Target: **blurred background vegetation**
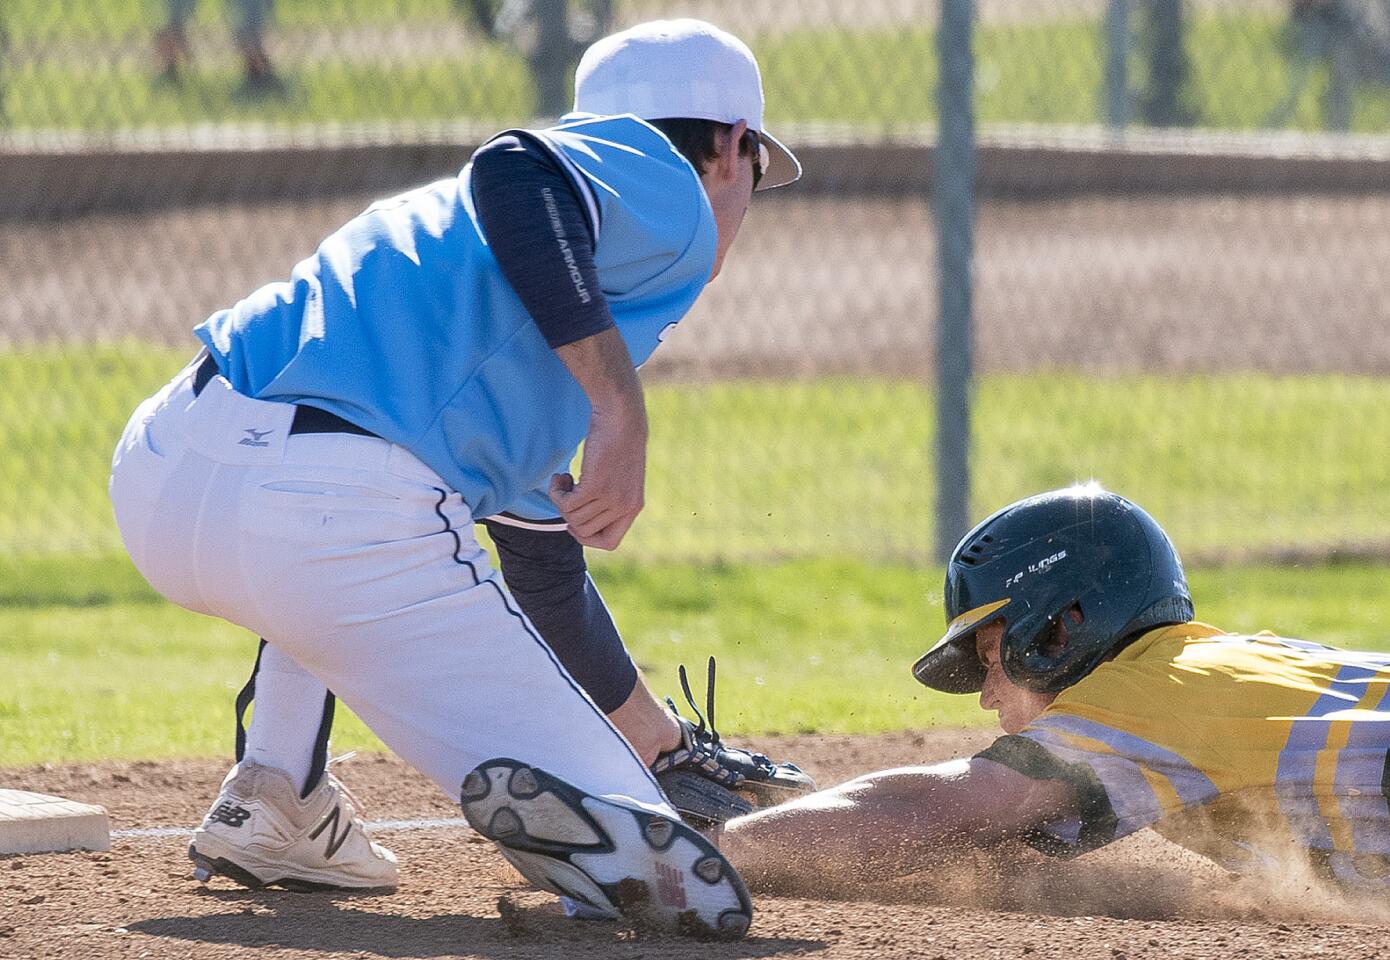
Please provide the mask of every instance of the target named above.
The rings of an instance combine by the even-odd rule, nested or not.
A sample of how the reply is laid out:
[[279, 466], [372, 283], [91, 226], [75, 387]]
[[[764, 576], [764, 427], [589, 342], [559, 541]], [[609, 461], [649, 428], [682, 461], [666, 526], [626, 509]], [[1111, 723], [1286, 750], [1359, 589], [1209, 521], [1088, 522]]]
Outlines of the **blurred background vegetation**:
[[[255, 639], [158, 602], [126, 562], [104, 495], [110, 452], [129, 412], [194, 354], [193, 325], [288, 270], [373, 196], [333, 185], [358, 173], [327, 146], [457, 142], [459, 152], [431, 176], [454, 175], [480, 135], [563, 111], [568, 76], [584, 43], [612, 28], [661, 15], [701, 15], [743, 36], [760, 56], [772, 127], [797, 146], [859, 149], [861, 173], [759, 197], [729, 267], [645, 373], [653, 418], [649, 507], [618, 556], [597, 558], [598, 578], [634, 651], [663, 693], [674, 689], [674, 664], [721, 656], [720, 724], [732, 730], [878, 730], [980, 720], [972, 702], [926, 694], [906, 669], [941, 626], [940, 569], [931, 562], [936, 262], [930, 195], [870, 175], [891, 146], [927, 144], [936, 114], [936, 4], [923, 0], [749, 4], [732, 0], [8, 0], [0, 6], [0, 165], [16, 191], [0, 217], [0, 677], [0, 763], [225, 751], [231, 695], [250, 667]], [[1358, 646], [1390, 647], [1390, 327], [1385, 322], [1390, 203], [1384, 190], [1170, 188], [1159, 168], [1124, 185], [1060, 195], [1046, 187], [977, 198], [975, 414], [971, 498], [976, 516], [1034, 491], [1092, 478], [1145, 504], [1173, 534], [1192, 571], [1200, 616], [1233, 630], [1265, 628]], [[1390, 0], [980, 0], [975, 37], [975, 111], [984, 135], [1025, 151], [1031, 139], [1081, 137], [1077, 164], [1096, 146], [1159, 136], [1226, 164], [1261, 164], [1293, 152], [1353, 164], [1390, 155]], [[119, 184], [156, 158], [230, 149], [229, 159], [193, 198], [150, 194], [133, 206]], [[275, 187], [252, 140], [272, 130], [322, 188], [305, 197]], [[339, 746], [370, 742], [351, 720], [340, 728]], [[82, 179], [55, 178], [54, 158], [75, 162]]]

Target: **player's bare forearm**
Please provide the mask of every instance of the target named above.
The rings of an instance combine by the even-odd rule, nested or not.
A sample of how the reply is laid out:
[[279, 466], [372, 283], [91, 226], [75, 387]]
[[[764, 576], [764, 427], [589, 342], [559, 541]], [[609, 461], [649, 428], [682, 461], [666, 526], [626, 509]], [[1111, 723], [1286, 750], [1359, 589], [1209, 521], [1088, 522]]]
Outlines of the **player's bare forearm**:
[[766, 888], [813, 891], [828, 878], [852, 882], [883, 880], [924, 869], [963, 845], [991, 846], [1033, 826], [1063, 815], [1075, 801], [1072, 789], [1063, 783], [1033, 780], [989, 760], [957, 760], [928, 767], [905, 767], [869, 774], [829, 789], [730, 822], [721, 843], [726, 854], [750, 884]]
[[558, 475], [552, 480], [551, 495], [576, 539], [582, 544], [610, 550], [617, 547], [644, 505], [647, 422], [643, 392], [626, 345], [615, 327], [555, 349], [557, 354], [584, 390], [593, 410], [578, 484], [568, 475]]
[[930, 798], [934, 782], [949, 775], [943, 768], [916, 767], [874, 773], [734, 821], [727, 826], [721, 847], [751, 885], [792, 890], [810, 890], [825, 876], [853, 882], [886, 877], [917, 868], [918, 858], [930, 853], [933, 839], [946, 833], [952, 812], [946, 807], [935, 816]]
[[640, 419], [645, 431], [645, 409], [642, 388], [626, 345], [616, 326], [557, 348], [555, 352], [581, 386], [595, 411], [610, 416], [634, 416]]
[[681, 730], [674, 716], [654, 696], [639, 672], [637, 682], [627, 700], [619, 707], [608, 714], [610, 720], [629, 741], [645, 765], [650, 766], [662, 752], [674, 749], [681, 745]]

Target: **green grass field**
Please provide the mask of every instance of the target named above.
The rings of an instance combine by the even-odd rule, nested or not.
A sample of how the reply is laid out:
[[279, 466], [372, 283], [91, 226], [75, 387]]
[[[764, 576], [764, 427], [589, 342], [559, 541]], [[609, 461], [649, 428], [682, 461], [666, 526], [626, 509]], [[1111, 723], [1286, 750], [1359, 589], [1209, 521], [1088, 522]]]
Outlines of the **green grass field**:
[[[168, 11], [168, 0], [6, 0], [6, 25], [15, 44], [99, 41], [122, 36], [147, 34], [163, 23]], [[274, 23], [282, 28], [325, 27], [337, 24], [388, 25], [402, 21], [445, 18], [455, 14], [454, 0], [275, 0]], [[225, 29], [230, 3], [198, 3], [193, 20], [194, 25]]]
[[[731, 731], [876, 731], [982, 720], [970, 699], [930, 695], [910, 681], [907, 666], [941, 628], [940, 572], [922, 562], [930, 539], [932, 397], [922, 384], [898, 380], [837, 380], [653, 386], [650, 505], [618, 559], [601, 558], [596, 574], [640, 663], [663, 693], [675, 692], [675, 664], [701, 665], [708, 652], [721, 657], [720, 722]], [[169, 607], [156, 599], [120, 554], [104, 493], [109, 452], [129, 409], [181, 365], [186, 352], [129, 343], [96, 348], [41, 348], [0, 354], [0, 678], [0, 765], [96, 758], [219, 754], [230, 748], [230, 698], [249, 668], [255, 640], [237, 629]], [[1257, 376], [1098, 379], [1053, 374], [985, 377], [978, 390], [975, 501], [977, 513], [1036, 490], [1094, 477], [1150, 506], [1188, 555], [1219, 558], [1286, 545], [1316, 547], [1338, 541], [1390, 541], [1389, 381], [1366, 378]], [[1270, 629], [1351, 646], [1390, 648], [1390, 566], [1332, 565], [1286, 568], [1254, 564], [1201, 568], [1192, 578], [1202, 617], [1232, 630]], [[355, 720], [339, 726], [339, 750], [372, 743]]]
[[[1390, 543], [1390, 433], [1390, 380], [1323, 375], [1276, 377], [1257, 375], [1092, 378], [1052, 373], [985, 377], [977, 388], [974, 503], [981, 511], [1042, 489], [1093, 478], [1146, 504], [1191, 556], [1227, 559], [1293, 545], [1316, 549], [1339, 543]], [[933, 400], [927, 385], [905, 379], [831, 379], [652, 386], [649, 395], [653, 427], [648, 509], [630, 537], [627, 555], [645, 561], [758, 560], [826, 555], [922, 561], [931, 542]], [[0, 556], [106, 556], [121, 551], [104, 494], [111, 450], [131, 409], [181, 366], [190, 352], [128, 343], [97, 348], [45, 347], [0, 353]]]
[[[473, 119], [506, 123], [533, 114], [535, 103], [525, 61], [507, 46], [481, 42], [449, 56], [423, 49], [402, 56], [323, 57], [298, 65], [290, 50], [280, 57], [289, 84], [286, 97], [247, 101], [235, 93], [239, 67], [230, 57], [203, 59], [196, 75], [178, 87], [155, 83], [150, 60], [149, 37], [160, 21], [160, 4], [89, 0], [58, 13], [38, 0], [21, 0], [8, 8], [6, 26], [21, 57], [14, 66], [0, 69], [0, 122], [16, 129], [56, 128], [106, 131], [209, 123], [323, 123], [340, 121]], [[936, 36], [926, 28], [856, 32], [841, 28], [795, 30], [752, 39], [762, 62], [771, 120], [778, 122], [854, 124], [869, 130], [933, 121], [935, 114]], [[987, 124], [1099, 124], [1104, 110], [1100, 101], [1103, 58], [1100, 21], [1074, 19], [1006, 24], [981, 23], [976, 33], [978, 121]], [[1225, 129], [1259, 129], [1288, 90], [1290, 69], [1283, 16], [1273, 12], [1196, 15], [1187, 37], [1197, 126]], [[406, 0], [378, 5], [359, 0], [326, 7], [304, 1], [278, 5], [282, 30], [427, 27], [454, 16], [449, 0]], [[1357, 94], [1352, 129], [1363, 132], [1390, 132], [1390, 88], [1368, 84]], [[1297, 129], [1318, 129], [1326, 72], [1320, 69], [1304, 91], [1289, 124]], [[208, 8], [200, 15], [211, 30], [220, 12]]]
[[[913, 682], [907, 668], [942, 629], [939, 569], [828, 559], [764, 564], [601, 565], [597, 578], [630, 646], [657, 691], [680, 696], [674, 668], [679, 662], [694, 667], [698, 697], [707, 653], [720, 659], [719, 722], [726, 732], [865, 732], [990, 722], [972, 699], [931, 693]], [[157, 599], [123, 560], [98, 563], [0, 564], [0, 677], [0, 766], [74, 760], [225, 755], [231, 750], [231, 701], [250, 668], [256, 643], [245, 631], [173, 608]], [[1231, 630], [1277, 629], [1283, 633], [1356, 647], [1390, 649], [1390, 567], [1350, 565], [1291, 569], [1246, 567], [1194, 572], [1193, 587], [1201, 617]], [[380, 747], [355, 718], [340, 713], [335, 749]]]

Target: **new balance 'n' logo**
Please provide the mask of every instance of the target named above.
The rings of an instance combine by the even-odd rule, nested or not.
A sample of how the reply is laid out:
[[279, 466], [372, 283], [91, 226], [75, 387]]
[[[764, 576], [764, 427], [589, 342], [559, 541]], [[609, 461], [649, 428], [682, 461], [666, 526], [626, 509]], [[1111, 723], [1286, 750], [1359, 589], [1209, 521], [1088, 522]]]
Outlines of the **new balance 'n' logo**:
[[331, 859], [346, 841], [351, 830], [351, 823], [347, 824], [339, 833], [341, 808], [336, 805], [310, 835], [310, 839], [316, 839], [327, 829], [328, 837], [325, 859]]
[[261, 439], [274, 431], [272, 430], [258, 430], [251, 428], [245, 428], [243, 432], [248, 435], [240, 440], [238, 444], [254, 447], [269, 447], [270, 443]]
[[250, 817], [250, 812], [243, 807], [227, 802], [223, 802], [216, 807], [209, 816], [210, 821], [224, 824], [234, 828], [240, 828]]
[[666, 864], [662, 863], [657, 865], [657, 893], [663, 904], [674, 909], [685, 909], [687, 905], [687, 899], [683, 883], [683, 878], [679, 870]]

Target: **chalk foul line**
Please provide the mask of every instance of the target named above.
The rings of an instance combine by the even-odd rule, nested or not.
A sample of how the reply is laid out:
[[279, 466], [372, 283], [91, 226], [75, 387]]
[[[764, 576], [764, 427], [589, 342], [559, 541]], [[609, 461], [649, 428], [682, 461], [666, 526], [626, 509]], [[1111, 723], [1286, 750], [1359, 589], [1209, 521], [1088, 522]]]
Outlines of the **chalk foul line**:
[[[365, 827], [368, 832], [417, 831], [437, 830], [468, 827], [467, 821], [462, 818], [384, 820], [366, 822]], [[111, 839], [157, 839], [187, 837], [193, 835], [193, 829], [188, 827], [153, 827], [111, 830]]]

